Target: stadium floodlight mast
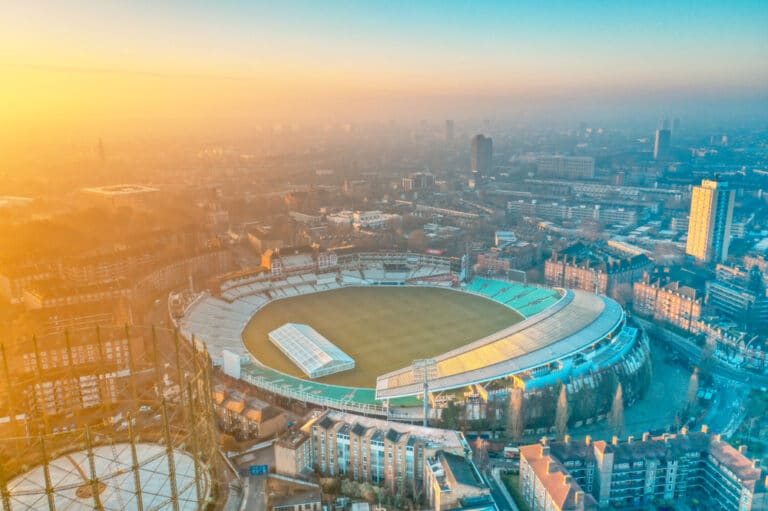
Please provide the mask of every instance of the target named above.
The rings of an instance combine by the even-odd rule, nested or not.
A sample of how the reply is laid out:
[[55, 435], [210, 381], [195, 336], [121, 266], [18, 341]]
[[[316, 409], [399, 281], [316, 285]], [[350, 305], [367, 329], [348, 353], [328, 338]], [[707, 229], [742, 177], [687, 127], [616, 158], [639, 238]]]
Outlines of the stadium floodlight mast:
[[423, 415], [423, 426], [427, 428], [428, 424], [429, 392], [429, 380], [436, 378], [438, 370], [437, 365], [437, 361], [434, 359], [415, 359], [412, 363], [412, 368], [414, 381], [423, 380]]

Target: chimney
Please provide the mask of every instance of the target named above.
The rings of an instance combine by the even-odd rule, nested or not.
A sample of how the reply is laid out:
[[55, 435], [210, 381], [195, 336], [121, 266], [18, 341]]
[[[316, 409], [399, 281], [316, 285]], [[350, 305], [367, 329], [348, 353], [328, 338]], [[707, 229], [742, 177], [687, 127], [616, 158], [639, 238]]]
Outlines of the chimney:
[[741, 455], [746, 455], [747, 451], [747, 446], [745, 445], [740, 445], [738, 448], [739, 453], [743, 454]]
[[569, 444], [571, 439], [570, 435], [566, 434], [564, 437], [564, 443]]
[[684, 436], [688, 434], [688, 428], [685, 426], [683, 426], [680, 431], [680, 433]]
[[758, 468], [759, 464], [759, 459], [756, 458], [752, 460], [752, 468]]
[[713, 438], [715, 442], [720, 442], [721, 440], [721, 434], [718, 434], [713, 437]]
[[563, 474], [563, 484], [566, 485], [571, 485], [572, 483], [572, 476], [567, 474]]
[[642, 436], [642, 441], [645, 442], [649, 440], [650, 438], [650, 433], [648, 432], [644, 432]]
[[585, 495], [584, 491], [576, 491], [574, 497], [574, 502], [577, 506], [581, 504], [584, 500], [584, 495]]
[[701, 428], [701, 432], [707, 434], [709, 432], [708, 427], [705, 423]]
[[547, 459], [546, 472], [547, 474], [552, 473], [552, 468], [553, 470], [552, 464], [553, 466], [553, 462], [550, 458], [548, 461]]
[[585, 443], [587, 446], [591, 445], [592, 439], [590, 435], [586, 435], [585, 439]]
[[614, 446], [618, 445], [619, 441], [618, 437], [614, 435], [611, 442]]
[[634, 441], [634, 437], [630, 435], [627, 439], [627, 443], [630, 444]]

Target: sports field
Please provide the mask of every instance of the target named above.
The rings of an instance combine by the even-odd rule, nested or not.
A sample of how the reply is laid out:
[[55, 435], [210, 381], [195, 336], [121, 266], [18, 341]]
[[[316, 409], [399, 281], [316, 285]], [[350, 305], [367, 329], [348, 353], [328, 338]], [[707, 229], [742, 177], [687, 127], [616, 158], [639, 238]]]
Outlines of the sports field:
[[353, 287], [285, 299], [270, 303], [258, 312], [245, 328], [243, 335], [246, 346], [261, 362], [284, 373], [299, 377], [306, 377], [267, 337], [270, 331], [288, 322], [304, 323], [310, 325], [356, 360], [356, 369], [315, 380], [330, 384], [361, 387], [375, 387], [376, 376], [406, 366], [414, 359], [436, 356], [495, 332], [522, 319], [516, 312], [496, 302], [470, 294], [437, 288], [393, 287]]

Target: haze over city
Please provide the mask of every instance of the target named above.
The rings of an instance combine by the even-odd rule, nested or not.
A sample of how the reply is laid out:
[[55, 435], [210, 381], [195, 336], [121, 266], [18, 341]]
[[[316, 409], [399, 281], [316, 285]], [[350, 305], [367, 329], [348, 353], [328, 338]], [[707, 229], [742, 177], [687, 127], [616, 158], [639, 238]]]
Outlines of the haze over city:
[[415, 511], [768, 510], [768, 198], [768, 4], [764, 1], [333, 2], [29, 1], [0, 4], [0, 510]]

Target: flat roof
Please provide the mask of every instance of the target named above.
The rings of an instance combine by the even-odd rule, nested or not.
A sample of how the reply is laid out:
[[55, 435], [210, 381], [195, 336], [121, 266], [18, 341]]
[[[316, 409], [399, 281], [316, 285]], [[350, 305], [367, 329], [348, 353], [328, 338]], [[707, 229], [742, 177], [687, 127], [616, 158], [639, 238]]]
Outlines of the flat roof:
[[[579, 290], [569, 290], [559, 302], [543, 312], [514, 325], [457, 349], [435, 357], [438, 368], [438, 376], [429, 382], [432, 391], [447, 390], [498, 378], [544, 365], [580, 351], [602, 339], [622, 322], [624, 315], [622, 308], [612, 299]], [[413, 371], [410, 366], [377, 377], [376, 394], [377, 399], [416, 395], [423, 392], [422, 383], [414, 379]]]

